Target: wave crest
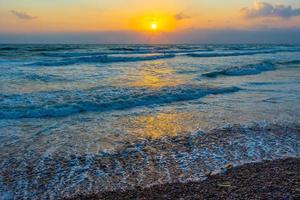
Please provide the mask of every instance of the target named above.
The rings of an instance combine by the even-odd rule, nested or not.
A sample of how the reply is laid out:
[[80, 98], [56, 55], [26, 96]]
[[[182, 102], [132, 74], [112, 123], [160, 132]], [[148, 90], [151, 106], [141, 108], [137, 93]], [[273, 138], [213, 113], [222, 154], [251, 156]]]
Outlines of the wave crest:
[[[194, 100], [212, 94], [219, 94], [235, 92], [239, 91], [239, 88], [235, 87], [221, 88], [212, 88], [189, 85], [182, 85], [184, 86], [172, 87], [166, 87], [157, 91], [149, 90], [145, 90], [140, 88], [136, 89], [127, 89], [107, 88], [104, 90], [100, 89], [84, 91], [62, 91], [51, 94], [38, 93], [18, 95], [9, 95], [0, 97], [7, 100], [0, 107], [0, 119], [38, 118], [43, 117], [60, 117], [85, 112], [102, 112], [114, 110], [121, 110], [144, 106], [163, 105], [176, 102]], [[58, 98], [60, 102], [56, 102]]]
[[212, 72], [204, 73], [203, 76], [210, 77], [216, 77], [220, 75], [231, 76], [235, 76], [252, 75], [261, 73], [264, 71], [265, 71], [275, 70], [275, 66], [273, 63], [269, 62], [264, 62], [262, 63], [245, 66], [239, 67], [233, 67], [225, 69], [213, 71]]
[[74, 58], [63, 59], [55, 61], [51, 60], [39, 62], [35, 62], [26, 65], [43, 66], [61, 66], [77, 64], [90, 63], [104, 63], [125, 62], [130, 62], [145, 61], [162, 59], [166, 59], [175, 57], [175, 55], [173, 54], [162, 54], [160, 55], [141, 56], [133, 57], [121, 57], [104, 55], [86, 56]]
[[264, 50], [254, 51], [253, 50], [249, 51], [245, 51], [227, 52], [221, 52], [203, 53], [190, 53], [186, 54], [186, 56], [193, 57], [222, 57], [239, 56], [255, 55], [260, 54], [269, 54], [281, 52], [296, 52], [300, 51], [300, 49], [294, 48], [296, 49], [277, 49], [271, 50], [273, 49], [268, 50]]

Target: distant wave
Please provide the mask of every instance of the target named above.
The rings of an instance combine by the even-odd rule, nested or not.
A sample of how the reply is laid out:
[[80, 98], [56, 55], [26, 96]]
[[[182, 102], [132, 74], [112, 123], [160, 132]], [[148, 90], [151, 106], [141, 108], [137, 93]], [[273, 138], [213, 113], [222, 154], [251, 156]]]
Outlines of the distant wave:
[[289, 65], [300, 64], [300, 60], [294, 60], [290, 61], [282, 61], [272, 62], [266, 61], [261, 63], [248, 65], [245, 66], [233, 67], [228, 68], [224, 69], [216, 70], [209, 72], [203, 74], [202, 76], [211, 77], [216, 77], [220, 75], [229, 76], [235, 76], [252, 75], [259, 74], [265, 71], [269, 71], [276, 70], [276, 65]]
[[[235, 87], [219, 88], [211, 88], [189, 85], [183, 85], [185, 86], [173, 87], [167, 87], [157, 91], [155, 91], [140, 89], [125, 89], [121, 90], [116, 88], [109, 88], [84, 91], [59, 91], [55, 93], [38, 93], [18, 95], [1, 95], [0, 99], [6, 99], [6, 104], [3, 103], [0, 107], [0, 119], [36, 118], [45, 117], [57, 117], [66, 116], [78, 113], [91, 111], [100, 112], [115, 110], [120, 110], [143, 106], [163, 105], [175, 102], [192, 100], [200, 98], [207, 95], [229, 93], [239, 91], [239, 88]], [[23, 106], [18, 106], [19, 104]]]
[[253, 55], [262, 54], [268, 54], [282, 52], [296, 52], [300, 51], [300, 49], [296, 48], [297, 49], [278, 49], [268, 50], [250, 51], [246, 51], [228, 52], [220, 52], [202, 53], [190, 53], [186, 54], [186, 56], [193, 57], [222, 57], [239, 56]]
[[269, 81], [267, 82], [247, 82], [243, 84], [246, 85], [250, 85], [259, 86], [274, 85], [290, 84], [294, 84], [290, 82], [279, 82]]
[[53, 50], [55, 51], [45, 52], [41, 51], [38, 55], [48, 57], [55, 57], [60, 58], [71, 57], [94, 56], [100, 56], [123, 55], [156, 54], [179, 54], [201, 52], [210, 52], [215, 50], [209, 47], [201, 46], [179, 46], [175, 45], [163, 46], [151, 46], [135, 45], [133, 46], [122, 46], [118, 47], [102, 46], [94, 46], [93, 48], [87, 49], [82, 48], [74, 51], [59, 51]]
[[114, 51], [136, 51], [137, 48], [135, 47], [115, 47], [113, 48], [109, 48], [109, 50]]
[[247, 65], [248, 66], [234, 67], [233, 67], [225, 69], [217, 70], [203, 74], [203, 76], [210, 77], [215, 77], [220, 75], [231, 76], [235, 76], [252, 75], [261, 73], [264, 71], [266, 71], [275, 70], [275, 66], [273, 63], [269, 62], [263, 62], [263, 63]]
[[153, 46], [143, 47], [139, 46], [131, 47], [120, 47], [110, 48], [109, 50], [113, 51], [122, 52], [141, 53], [145, 52], [148, 53], [174, 53], [178, 52], [182, 53], [186, 52], [209, 51], [213, 51], [214, 49], [203, 46], [192, 46], [186, 45], [188, 46], [167, 45], [169, 46]]
[[208, 52], [215, 51], [212, 49], [184, 49], [186, 50], [180, 49], [133, 49], [133, 48], [130, 50], [126, 48], [117, 48], [118, 50], [114, 49], [114, 50], [110, 49], [107, 51], [102, 50], [86, 52], [41, 52], [40, 54], [41, 56], [50, 57], [72, 57], [93, 56], [101, 56], [121, 55], [148, 54], [180, 54], [202, 52]]
[[11, 51], [18, 50], [18, 48], [12, 47], [0, 47], [0, 51]]
[[93, 56], [98, 56], [103, 55], [103, 56], [107, 54], [108, 53], [102, 52], [81, 52], [77, 51], [79, 52], [43, 52], [39, 54], [39, 55], [47, 57], [54, 57], [69, 58], [76, 57]]
[[221, 57], [238, 56], [250, 55], [261, 54], [274, 53], [274, 51], [270, 50], [266, 51], [259, 51], [251, 52], [253, 51], [243, 52], [228, 52], [220, 53], [222, 52], [216, 53], [202, 53], [200, 54], [196, 53], [192, 53], [186, 54], [187, 56], [192, 57]]
[[285, 61], [277, 62], [277, 64], [286, 65], [300, 64], [300, 60], [292, 60], [290, 61]]
[[124, 62], [129, 62], [144, 61], [162, 59], [172, 58], [176, 56], [173, 54], [163, 54], [161, 55], [142, 56], [134, 57], [120, 57], [103, 55], [93, 56], [86, 56], [75, 58], [64, 59], [58, 60], [55, 61], [51, 60], [44, 61], [31, 63], [26, 65], [32, 66], [30, 65], [39, 66], [60, 66], [76, 64], [87, 63], [103, 63]]
[[14, 51], [31, 52], [40, 52], [55, 51], [59, 51], [76, 49], [80, 49], [85, 45], [48, 45], [44, 44], [46, 45], [6, 45], [2, 47], [0, 47], [0, 51]]

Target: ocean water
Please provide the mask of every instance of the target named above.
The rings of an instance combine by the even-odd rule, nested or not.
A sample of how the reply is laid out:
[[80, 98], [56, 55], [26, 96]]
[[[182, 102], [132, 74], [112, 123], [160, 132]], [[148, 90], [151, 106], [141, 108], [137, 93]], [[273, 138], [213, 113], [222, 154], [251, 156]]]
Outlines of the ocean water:
[[54, 199], [95, 192], [130, 189], [138, 186], [147, 187], [157, 184], [204, 180], [208, 173], [220, 171], [228, 163], [239, 165], [250, 162], [300, 156], [300, 46], [286, 45], [0, 45], [0, 196], [4, 199], [22, 198], [27, 199]]

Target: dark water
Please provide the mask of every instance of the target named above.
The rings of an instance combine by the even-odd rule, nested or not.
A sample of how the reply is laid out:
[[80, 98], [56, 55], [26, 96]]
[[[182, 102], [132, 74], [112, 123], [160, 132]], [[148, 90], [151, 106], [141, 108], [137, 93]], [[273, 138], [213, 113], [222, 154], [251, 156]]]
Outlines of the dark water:
[[300, 155], [300, 137], [299, 133], [300, 105], [300, 46], [280, 45], [105, 45], [0, 45], [0, 195], [5, 199], [17, 198], [44, 199], [109, 190], [126, 189], [138, 186], [146, 187], [151, 185], [178, 181], [203, 180], [208, 172], [220, 170], [226, 163], [240, 164]]

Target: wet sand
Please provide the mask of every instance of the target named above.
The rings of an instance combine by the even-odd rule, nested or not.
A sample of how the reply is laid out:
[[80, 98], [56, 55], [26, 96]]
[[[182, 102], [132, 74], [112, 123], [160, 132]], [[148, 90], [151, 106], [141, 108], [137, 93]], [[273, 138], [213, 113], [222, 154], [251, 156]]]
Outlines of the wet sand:
[[300, 199], [300, 158], [288, 158], [286, 159], [271, 161], [267, 161], [260, 163], [252, 163], [233, 168], [229, 164], [227, 167], [228, 169], [219, 174], [209, 175], [207, 180], [200, 182], [178, 183], [158, 185], [148, 188], [137, 188], [134, 190], [108, 192], [96, 194], [84, 195], [84, 194], [71, 198], [72, 199], [125, 199]]

